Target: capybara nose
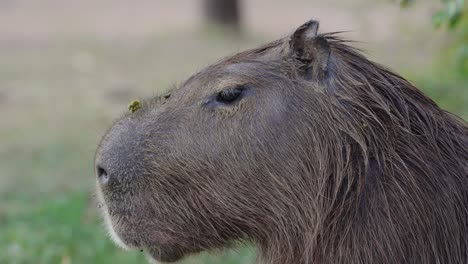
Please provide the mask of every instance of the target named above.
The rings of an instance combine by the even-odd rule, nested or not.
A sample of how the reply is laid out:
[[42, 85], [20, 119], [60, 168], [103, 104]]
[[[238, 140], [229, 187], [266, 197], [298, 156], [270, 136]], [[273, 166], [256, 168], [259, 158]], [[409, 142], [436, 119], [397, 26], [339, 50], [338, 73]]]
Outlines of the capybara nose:
[[106, 170], [102, 166], [98, 165], [96, 167], [96, 173], [98, 180], [101, 184], [106, 184], [109, 180], [109, 176], [110, 176]]

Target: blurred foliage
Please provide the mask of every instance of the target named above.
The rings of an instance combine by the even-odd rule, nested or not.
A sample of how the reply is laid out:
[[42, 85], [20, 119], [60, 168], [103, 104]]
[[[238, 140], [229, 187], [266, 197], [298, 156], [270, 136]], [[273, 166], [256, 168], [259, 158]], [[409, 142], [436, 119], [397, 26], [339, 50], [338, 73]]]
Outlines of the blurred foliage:
[[453, 31], [453, 41], [447, 51], [448, 58], [453, 58], [451, 62], [455, 64], [455, 69], [460, 76], [467, 77], [468, 75], [468, 9], [463, 0], [443, 0], [443, 8], [437, 11], [432, 17], [432, 21], [435, 28], [439, 28], [445, 24], [449, 31]]
[[[438, 29], [445, 25], [447, 26], [447, 30], [453, 35], [453, 39], [447, 50], [442, 52], [442, 56], [441, 63], [447, 63], [454, 66], [456, 74], [464, 78], [468, 78], [468, 8], [464, 0], [442, 0], [442, 7], [432, 15], [432, 23], [434, 28]], [[400, 0], [400, 6], [406, 7], [417, 0]], [[450, 59], [444, 58], [445, 56]]]
[[443, 0], [444, 5], [443, 8], [434, 13], [432, 17], [432, 21], [434, 25], [434, 27], [438, 28], [443, 24], [447, 24], [449, 29], [454, 29], [459, 23], [464, 14], [466, 17], [466, 10], [464, 10], [464, 0]]

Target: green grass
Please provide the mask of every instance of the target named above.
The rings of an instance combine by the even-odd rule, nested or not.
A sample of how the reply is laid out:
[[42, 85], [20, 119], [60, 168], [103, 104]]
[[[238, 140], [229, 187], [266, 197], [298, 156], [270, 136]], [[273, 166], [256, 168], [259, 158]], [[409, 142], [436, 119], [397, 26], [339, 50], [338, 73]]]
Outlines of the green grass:
[[[147, 263], [144, 254], [139, 252], [125, 252], [119, 249], [109, 241], [88, 195], [80, 193], [73, 193], [69, 194], [63, 194], [33, 202], [24, 193], [2, 198], [6, 211], [0, 213], [0, 249], [0, 263], [116, 263]], [[254, 251], [247, 247], [242, 247], [237, 249], [224, 252], [217, 257], [206, 254], [201, 254], [181, 263], [222, 263], [231, 264], [252, 262], [254, 258]]]
[[[131, 100], [154, 95], [168, 88], [172, 81], [184, 79], [191, 73], [217, 58], [260, 42], [257, 38], [233, 39], [193, 33], [189, 34], [161, 36], [146, 39], [115, 43], [105, 42], [88, 37], [62, 38], [37, 45], [4, 47], [0, 45], [0, 135], [2, 141], [0, 145], [0, 263], [147, 263], [141, 252], [124, 252], [112, 244], [106, 235], [91, 197], [94, 183], [93, 158], [96, 146], [105, 130]], [[452, 78], [450, 74], [419, 73], [413, 81], [444, 108], [468, 119], [468, 90], [466, 78]], [[234, 251], [219, 252], [190, 257], [183, 263], [224, 263], [228, 264], [253, 263], [255, 251], [248, 247], [242, 247]], [[192, 52], [179, 52], [186, 47], [190, 42]]]
[[118, 250], [105, 239], [105, 235], [95, 214], [93, 208], [90, 208], [86, 196], [75, 193], [59, 195], [48, 199], [44, 199], [39, 203], [32, 202], [22, 196], [6, 198], [7, 203], [16, 204], [20, 209], [12, 209], [1, 220], [2, 228], [0, 232], [0, 255], [0, 263], [120, 263], [144, 263], [144, 257], [140, 254], [123, 252]]

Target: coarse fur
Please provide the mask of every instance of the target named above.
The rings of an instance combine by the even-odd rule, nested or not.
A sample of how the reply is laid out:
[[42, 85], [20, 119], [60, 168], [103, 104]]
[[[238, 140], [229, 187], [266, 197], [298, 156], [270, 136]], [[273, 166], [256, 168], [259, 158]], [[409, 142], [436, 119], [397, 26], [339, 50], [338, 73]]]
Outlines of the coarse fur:
[[[235, 241], [252, 243], [258, 248], [258, 262], [267, 264], [408, 263], [468, 263], [468, 126], [464, 121], [441, 109], [404, 78], [369, 60], [334, 33], [319, 34], [317, 21], [309, 21], [297, 29], [292, 35], [261, 47], [225, 58], [194, 75], [168, 95], [143, 101], [139, 110], [122, 116], [105, 135], [97, 151], [98, 190], [105, 218], [114, 237], [127, 247], [141, 249], [154, 259], [164, 262], [175, 262], [192, 253], [228, 247]], [[227, 92], [241, 94], [231, 102], [220, 98], [220, 93]]]

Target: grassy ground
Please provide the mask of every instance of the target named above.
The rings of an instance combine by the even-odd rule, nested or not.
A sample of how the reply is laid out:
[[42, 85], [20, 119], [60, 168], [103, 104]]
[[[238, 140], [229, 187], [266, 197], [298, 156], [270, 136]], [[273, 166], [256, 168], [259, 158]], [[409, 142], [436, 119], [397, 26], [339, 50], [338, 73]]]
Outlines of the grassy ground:
[[[17, 195], [13, 194], [2, 198], [10, 204], [3, 208], [6, 214], [1, 217], [0, 223], [2, 227], [0, 234], [0, 263], [107, 263], [147, 263], [144, 254], [139, 252], [125, 252], [118, 249], [106, 239], [101, 222], [97, 217], [95, 208], [90, 206], [91, 202], [87, 193], [68, 193], [56, 194], [49, 197], [44, 197], [38, 202], [33, 202], [23, 194]], [[191, 258], [184, 263], [203, 263], [207, 264], [222, 263], [230, 264], [241, 263], [250, 263], [254, 258], [254, 251], [247, 247], [241, 247], [236, 249], [224, 252], [215, 255], [203, 254]]]
[[[90, 36], [59, 37], [30, 42], [0, 41], [0, 263], [146, 263], [143, 254], [138, 252], [124, 252], [117, 248], [107, 239], [93, 201], [94, 176], [93, 171], [93, 156], [98, 141], [113, 119], [121, 113], [131, 99], [156, 95], [169, 87], [174, 80], [183, 80], [193, 71], [220, 57], [264, 41], [259, 37], [236, 38], [209, 33], [192, 31], [115, 41], [98, 39]], [[468, 90], [466, 77], [454, 78], [446, 67], [411, 68], [401, 64], [404, 76], [409, 78], [444, 108], [468, 119]], [[236, 250], [211, 255], [205, 254], [187, 259], [185, 263], [253, 263], [255, 252], [247, 246]], [[378, 57], [381, 62], [393, 62], [395, 58]], [[383, 49], [374, 54], [385, 54]]]

